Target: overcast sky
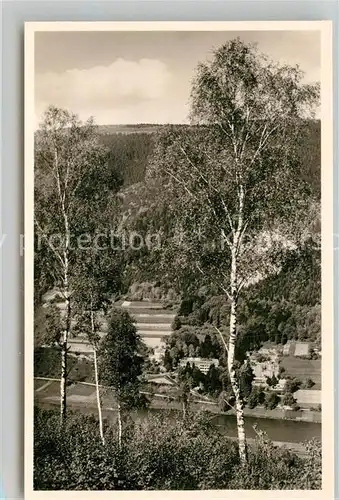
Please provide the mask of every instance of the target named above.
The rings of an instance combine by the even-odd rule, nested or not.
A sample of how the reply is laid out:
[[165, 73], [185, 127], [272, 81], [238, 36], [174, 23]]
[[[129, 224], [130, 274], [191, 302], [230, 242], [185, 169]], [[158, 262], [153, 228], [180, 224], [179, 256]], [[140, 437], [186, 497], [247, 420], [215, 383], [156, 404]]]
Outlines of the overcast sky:
[[35, 106], [37, 124], [45, 108], [50, 104], [66, 108], [79, 114], [81, 120], [93, 115], [97, 124], [170, 123], [183, 123], [187, 121], [188, 107], [191, 80], [198, 62], [209, 58], [213, 47], [217, 47], [229, 39], [239, 36], [245, 41], [257, 42], [259, 49], [279, 61], [299, 65], [305, 72], [305, 80], [310, 81], [320, 81], [320, 33], [313, 31], [182, 32], [94, 32], [37, 32], [35, 36]]

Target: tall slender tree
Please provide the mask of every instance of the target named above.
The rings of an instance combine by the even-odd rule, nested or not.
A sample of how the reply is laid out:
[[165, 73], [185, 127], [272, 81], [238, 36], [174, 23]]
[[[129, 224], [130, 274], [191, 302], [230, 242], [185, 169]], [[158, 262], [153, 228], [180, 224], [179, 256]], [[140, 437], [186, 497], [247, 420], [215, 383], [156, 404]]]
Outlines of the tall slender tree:
[[102, 250], [92, 247], [82, 253], [82, 258], [78, 260], [73, 280], [73, 295], [76, 327], [74, 327], [75, 333], [82, 336], [89, 342], [93, 349], [93, 359], [97, 401], [100, 434], [103, 444], [105, 444], [103, 429], [101, 395], [100, 391], [98, 361], [98, 354], [101, 339], [105, 331], [107, 313], [111, 306], [114, 299], [114, 294], [119, 290], [120, 282], [120, 268], [118, 256], [110, 249], [108, 251]]
[[[66, 388], [68, 343], [72, 322], [72, 281], [74, 265], [81, 253], [72, 240], [83, 226], [84, 216], [89, 210], [89, 206], [95, 197], [95, 189], [99, 183], [93, 181], [96, 177], [100, 179], [100, 174], [108, 162], [108, 151], [99, 145], [92, 119], [83, 124], [73, 113], [51, 106], [47, 110], [35, 138], [35, 211], [34, 215], [36, 236], [36, 255], [43, 254], [46, 264], [45, 269], [49, 276], [48, 282], [59, 289], [64, 305], [62, 318], [61, 355], [60, 412], [62, 423], [66, 414]], [[110, 185], [109, 177], [106, 186]]]
[[79, 313], [75, 315], [76, 323], [75, 330], [89, 342], [93, 349], [93, 358], [98, 414], [100, 435], [103, 445], [105, 445], [102, 414], [102, 405], [99, 380], [98, 361], [98, 351], [100, 343], [103, 323], [99, 318], [103, 316], [102, 311], [105, 301], [102, 292], [91, 279], [86, 279], [86, 275], [78, 278], [75, 290], [75, 310]]
[[139, 408], [145, 406], [147, 403], [146, 399], [140, 393], [140, 377], [144, 360], [143, 355], [145, 351], [132, 319], [126, 310], [113, 309], [111, 312], [108, 325], [108, 331], [100, 346], [99, 353], [99, 367], [101, 380], [105, 386], [113, 389], [117, 405], [118, 429], [118, 440], [119, 446], [121, 449], [123, 428], [122, 429], [123, 413], [133, 408]]
[[[308, 214], [311, 202], [309, 186], [304, 182], [298, 157], [299, 133], [306, 118], [313, 118], [319, 95], [319, 86], [304, 83], [302, 71], [298, 67], [276, 64], [258, 52], [256, 47], [234, 38], [215, 51], [210, 61], [198, 65], [191, 92], [191, 112], [192, 126], [185, 129], [170, 127], [159, 134], [153, 158], [148, 169], [148, 181], [162, 183], [161, 197], [172, 222], [156, 265], [162, 271], [172, 266], [172, 274], [177, 274], [180, 267], [190, 271], [194, 267], [203, 280], [212, 284], [223, 293], [230, 306], [229, 326], [225, 338], [229, 376], [235, 399], [240, 460], [243, 464], [247, 464], [247, 456], [243, 406], [239, 383], [235, 367], [238, 336], [238, 303], [240, 295], [248, 284], [276, 267], [279, 262], [279, 253], [292, 236], [298, 240], [297, 230], [301, 228], [302, 214]], [[275, 255], [277, 260], [271, 261], [269, 255]], [[193, 275], [188, 271], [185, 279]]]

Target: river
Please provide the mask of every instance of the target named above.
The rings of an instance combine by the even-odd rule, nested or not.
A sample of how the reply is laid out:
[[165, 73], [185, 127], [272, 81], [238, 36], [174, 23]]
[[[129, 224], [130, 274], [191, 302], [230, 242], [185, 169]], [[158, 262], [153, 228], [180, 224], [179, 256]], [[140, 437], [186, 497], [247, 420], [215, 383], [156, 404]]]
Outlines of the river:
[[[283, 420], [264, 418], [245, 416], [245, 427], [247, 438], [255, 438], [256, 436], [253, 426], [256, 424], [259, 429], [266, 432], [268, 437], [273, 441], [282, 442], [290, 442], [292, 443], [301, 442], [315, 438], [321, 439], [321, 424], [312, 422], [305, 422], [289, 420]], [[214, 419], [213, 418], [215, 424], [220, 430], [222, 432], [230, 437], [237, 437], [236, 417], [233, 415], [216, 415]]]
[[[321, 423], [278, 419], [262, 418], [247, 416], [245, 418], [245, 427], [247, 438], [255, 438], [256, 434], [253, 428], [254, 424], [261, 430], [267, 433], [267, 437], [273, 441], [280, 442], [285, 442], [296, 443], [306, 441], [315, 438], [321, 439]], [[212, 417], [212, 421], [216, 426], [220, 432], [230, 437], [237, 437], [237, 428], [235, 415], [230, 415], [220, 414]], [[173, 419], [178, 418], [178, 411], [174, 410], [170, 410]], [[151, 409], [150, 412], [155, 414], [164, 410], [156, 409]]]
[[[257, 437], [253, 427], [255, 424], [261, 430], [267, 433], [267, 437], [273, 441], [277, 442], [294, 443], [300, 443], [314, 438], [321, 439], [321, 423], [263, 418], [245, 416], [245, 428], [247, 437], [251, 439]], [[232, 438], [237, 437], [236, 416], [221, 414], [212, 416], [212, 421], [220, 432]], [[89, 413], [96, 414], [96, 408], [94, 407], [77, 404], [72, 404], [72, 408], [80, 410], [83, 413]], [[150, 409], [146, 412], [139, 412], [133, 417], [144, 419], [148, 417], [149, 413], [154, 414], [165, 411], [161, 409]], [[108, 409], [103, 409], [103, 416], [109, 420], [114, 421], [116, 417], [116, 410]], [[173, 422], [177, 418], [181, 418], [179, 410], [166, 410]], [[39, 406], [46, 408], [51, 408], [55, 409], [57, 405], [39, 402]]]

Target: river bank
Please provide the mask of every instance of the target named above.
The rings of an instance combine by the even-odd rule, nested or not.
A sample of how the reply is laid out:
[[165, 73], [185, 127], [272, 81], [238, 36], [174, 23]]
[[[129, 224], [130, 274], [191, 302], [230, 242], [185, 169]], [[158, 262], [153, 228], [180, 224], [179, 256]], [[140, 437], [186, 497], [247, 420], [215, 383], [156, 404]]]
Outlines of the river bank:
[[[253, 439], [257, 436], [253, 428], [255, 426], [266, 433], [268, 438], [274, 442], [298, 444], [313, 438], [321, 439], [321, 425], [317, 422], [298, 419], [278, 418], [282, 414], [272, 409], [272, 418], [267, 418], [266, 409], [264, 415], [258, 407], [255, 412], [245, 411], [245, 421], [246, 433], [249, 439]], [[95, 415], [97, 411], [95, 388], [92, 384], [72, 384], [67, 389], [67, 402], [70, 408]], [[206, 402], [201, 402], [190, 405], [192, 411], [205, 410], [210, 412], [214, 424], [220, 432], [231, 438], [236, 438], [237, 434], [236, 418], [232, 412], [222, 413], [217, 406]], [[59, 380], [52, 380], [40, 379], [35, 381], [35, 404], [47, 408], [58, 408], [60, 403], [59, 396]], [[154, 397], [149, 410], [137, 413], [136, 418], [148, 418], [150, 412], [154, 413], [168, 411], [170, 418], [174, 421], [181, 417], [181, 404], [176, 401], [168, 401], [163, 397]], [[108, 390], [102, 392], [102, 405], [104, 417], [111, 421], [116, 421], [116, 411], [114, 397]]]
[[[268, 410], [263, 407], [258, 407], [251, 409], [245, 406], [244, 411], [244, 415], [248, 417], [253, 417], [277, 420], [286, 420], [306, 422], [312, 422], [321, 424], [321, 412], [317, 412], [305, 409], [306, 410], [295, 411], [278, 408], [272, 410]], [[219, 415], [235, 415], [234, 409], [224, 412], [218, 407], [217, 403], [201, 401], [191, 403], [191, 408], [197, 410], [206, 410]], [[164, 396], [155, 394], [152, 401], [151, 407], [159, 409], [180, 409], [180, 404], [174, 401], [168, 401]]]
[[[257, 435], [254, 426], [265, 432], [267, 436], [272, 442], [274, 446], [286, 448], [300, 456], [306, 456], [306, 450], [304, 442], [314, 437], [320, 439], [320, 433], [310, 429], [300, 428], [300, 423], [298, 428], [295, 428], [292, 434], [289, 426], [283, 425], [276, 429], [279, 432], [272, 432], [272, 428], [269, 424], [269, 419], [254, 419], [250, 417], [246, 419], [245, 425], [246, 429], [247, 440], [249, 444], [255, 445]], [[231, 415], [215, 415], [213, 422], [219, 432], [227, 436], [231, 441], [237, 441], [236, 419]], [[79, 411], [84, 414], [90, 414], [96, 416], [97, 410], [94, 404], [89, 406], [83, 403], [76, 403], [72, 402], [70, 406], [72, 410]], [[115, 422], [117, 417], [117, 409], [112, 407], [102, 409], [103, 418], [111, 422]], [[35, 405], [42, 408], [49, 409], [58, 410], [60, 403], [56, 400], [47, 402], [36, 400]], [[150, 408], [146, 413], [134, 412], [132, 418], [147, 418], [149, 413], [154, 413], [159, 411], [163, 411], [163, 409]], [[170, 421], [175, 419], [180, 418], [177, 410], [169, 410], [170, 414]], [[294, 440], [289, 441], [281, 439], [289, 438]], [[294, 423], [298, 426], [298, 422]]]
[[[247, 417], [275, 420], [283, 420], [321, 424], [321, 412], [306, 410], [295, 411], [278, 408], [272, 410], [268, 410], [263, 407], [258, 407], [251, 409], [245, 406], [243, 414]], [[90, 405], [96, 403], [95, 384], [87, 382], [77, 382], [67, 387], [67, 397], [69, 402], [78, 402]], [[35, 377], [35, 398], [49, 402], [54, 401], [59, 402], [59, 380], [50, 378]], [[174, 400], [163, 394], [151, 393], [144, 391], [144, 395], [151, 396], [151, 409], [158, 410], [164, 409], [169, 410], [181, 410], [181, 404]], [[222, 412], [217, 403], [207, 400], [199, 400], [196, 398], [190, 405], [192, 410], [206, 410], [218, 415], [232, 416], [236, 413], [231, 409], [227, 412]], [[103, 405], [111, 407], [114, 403], [114, 395], [108, 390], [104, 388], [103, 401]]]

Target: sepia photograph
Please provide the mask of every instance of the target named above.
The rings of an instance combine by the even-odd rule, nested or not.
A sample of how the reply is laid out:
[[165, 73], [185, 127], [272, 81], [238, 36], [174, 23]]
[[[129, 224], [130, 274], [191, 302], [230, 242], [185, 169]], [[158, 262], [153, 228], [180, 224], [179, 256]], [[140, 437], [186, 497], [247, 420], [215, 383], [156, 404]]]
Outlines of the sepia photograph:
[[331, 238], [332, 185], [330, 72], [331, 49], [329, 24], [320, 22], [204, 23], [92, 23], [26, 23], [25, 136], [25, 343], [26, 479], [34, 491], [214, 491], [255, 490], [322, 491], [333, 473], [332, 357], [331, 260], [327, 245]]

